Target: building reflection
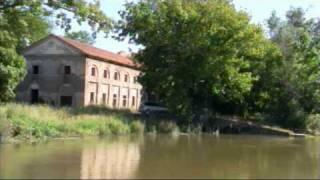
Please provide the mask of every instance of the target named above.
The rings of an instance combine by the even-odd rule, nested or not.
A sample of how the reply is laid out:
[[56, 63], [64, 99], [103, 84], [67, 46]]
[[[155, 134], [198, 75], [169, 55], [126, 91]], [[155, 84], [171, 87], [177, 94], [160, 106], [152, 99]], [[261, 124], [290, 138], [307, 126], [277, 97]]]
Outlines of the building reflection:
[[82, 152], [81, 163], [81, 179], [123, 179], [134, 178], [139, 165], [140, 157], [140, 148], [138, 143], [129, 142], [115, 142], [108, 144], [102, 144], [84, 148]]

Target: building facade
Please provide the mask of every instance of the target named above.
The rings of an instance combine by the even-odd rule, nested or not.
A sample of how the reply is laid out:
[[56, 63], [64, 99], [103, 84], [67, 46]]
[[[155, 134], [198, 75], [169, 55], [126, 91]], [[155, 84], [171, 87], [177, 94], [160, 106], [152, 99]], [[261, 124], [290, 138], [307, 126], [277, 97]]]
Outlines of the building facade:
[[25, 78], [17, 88], [17, 100], [22, 102], [39, 103], [39, 102], [46, 103], [56, 106], [77, 106], [102, 105], [114, 108], [137, 110], [140, 104], [142, 97], [142, 87], [137, 80], [140, 74], [139, 67], [129, 58], [124, 55], [112, 53], [77, 41], [53, 35], [49, 36], [32, 45], [24, 51], [27, 67], [27, 74]]

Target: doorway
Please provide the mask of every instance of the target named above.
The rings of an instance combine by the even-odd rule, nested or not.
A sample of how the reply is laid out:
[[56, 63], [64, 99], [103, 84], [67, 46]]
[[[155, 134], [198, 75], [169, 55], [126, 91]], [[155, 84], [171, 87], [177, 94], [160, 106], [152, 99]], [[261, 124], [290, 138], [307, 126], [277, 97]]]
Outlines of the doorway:
[[31, 92], [31, 104], [35, 104], [39, 102], [39, 90], [37, 89], [32, 89]]
[[72, 106], [72, 102], [73, 102], [72, 96], [61, 96], [60, 99], [60, 105], [63, 106], [68, 106], [68, 107]]

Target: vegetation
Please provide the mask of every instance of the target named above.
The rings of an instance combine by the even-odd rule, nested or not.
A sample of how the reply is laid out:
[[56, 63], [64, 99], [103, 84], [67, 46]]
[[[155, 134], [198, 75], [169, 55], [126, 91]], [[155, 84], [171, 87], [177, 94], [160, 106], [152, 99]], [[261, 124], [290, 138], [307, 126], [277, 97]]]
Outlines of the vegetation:
[[[18, 83], [23, 79], [25, 72], [25, 65], [21, 52], [25, 47], [47, 35], [50, 29], [48, 19], [54, 19], [56, 25], [68, 31], [71, 29], [72, 20], [76, 20], [78, 23], [87, 22], [93, 28], [94, 32], [101, 31], [107, 32], [111, 29], [112, 21], [100, 10], [99, 1], [94, 1], [89, 3], [84, 0], [72, 1], [56, 1], [50, 0], [46, 1], [42, 0], [1, 0], [0, 3], [0, 102], [4, 102], [10, 100], [14, 95], [14, 90]], [[70, 17], [70, 13], [75, 16]]]
[[88, 33], [90, 32], [84, 31], [78, 31], [76, 32], [67, 32], [65, 35], [65, 37], [79, 41], [85, 43], [90, 44], [94, 44], [95, 42], [94, 38]]
[[112, 111], [105, 108], [95, 107], [68, 109], [69, 108], [61, 109], [56, 109], [45, 105], [34, 106], [19, 104], [6, 104], [0, 106], [0, 134], [8, 138], [32, 140], [61, 137], [86, 136], [108, 135], [117, 134], [117, 135], [135, 133], [144, 133], [144, 125], [133, 115], [125, 111]]
[[238, 11], [227, 1], [222, 0], [212, 1], [189, 1], [179, 0], [167, 1], [150, 0], [137, 3], [128, 3], [125, 10], [121, 14], [123, 19], [118, 27], [120, 39], [124, 37], [129, 36], [133, 42], [143, 45], [145, 48], [137, 54], [136, 59], [143, 64], [143, 69], [145, 73], [140, 79], [146, 89], [159, 95], [174, 112], [197, 121], [203, 109], [208, 109], [222, 113], [230, 114], [235, 113], [244, 114], [246, 110], [245, 98], [250, 92], [252, 88], [259, 80], [262, 73], [268, 73], [268, 69], [264, 69], [264, 67], [272, 68], [279, 58], [280, 54], [275, 45], [266, 39], [261, 28], [250, 23], [248, 15], [244, 12]]
[[265, 108], [265, 112], [269, 115], [268, 120], [285, 127], [296, 128], [306, 128], [307, 123], [306, 119], [311, 114], [319, 112], [320, 98], [320, 80], [320, 43], [319, 39], [320, 31], [320, 21], [313, 19], [306, 19], [304, 16], [304, 11], [300, 8], [288, 10], [285, 21], [278, 18], [274, 12], [268, 21], [270, 38], [281, 50], [281, 63], [273, 69], [274, 78], [270, 78], [268, 81], [273, 81], [271, 86], [269, 88], [270, 101]]
[[94, 136], [124, 135], [133, 134], [142, 134], [146, 132], [157, 133], [178, 133], [179, 129], [176, 123], [163, 117], [147, 117], [134, 114], [126, 110], [113, 110], [103, 107], [97, 107], [61, 108], [56, 108], [45, 105], [32, 105], [8, 103], [0, 105], [0, 135], [6, 139], [36, 141], [51, 138], [81, 137]]
[[249, 17], [245, 12], [236, 10], [229, 0], [206, 1], [182, 0], [163, 1], [159, 0], [147, 0], [134, 3], [127, 3], [125, 11], [121, 12], [122, 20], [118, 26], [119, 40], [129, 36], [131, 41], [146, 47], [137, 54], [136, 58], [143, 66], [144, 75], [139, 79], [147, 90], [160, 96], [170, 109], [181, 117], [186, 124], [201, 124], [202, 115], [209, 117], [215, 114], [225, 114], [252, 118], [294, 129], [307, 129], [307, 116], [318, 113], [320, 100], [319, 88], [320, 72], [320, 54], [319, 33], [320, 21], [313, 19], [307, 20], [302, 9], [292, 9], [288, 11], [286, 20], [281, 20], [274, 13], [268, 21], [269, 29], [269, 37], [266, 37], [260, 27], [250, 23]]
[[[139, 132], [145, 128], [149, 131], [169, 132], [178, 131], [202, 131], [206, 123], [217, 115], [234, 115], [267, 123], [279, 125], [286, 128], [302, 130], [319, 130], [320, 80], [320, 20], [305, 18], [303, 10], [298, 8], [289, 10], [285, 19], [281, 20], [274, 12], [268, 20], [269, 37], [265, 36], [261, 27], [250, 23], [250, 18], [245, 12], [236, 10], [231, 1], [227, 0], [202, 1], [198, 0], [142, 0], [137, 2], [126, 3], [126, 10], [120, 13], [122, 19], [116, 26], [119, 41], [128, 37], [131, 41], [144, 47], [134, 56], [141, 65], [143, 73], [139, 80], [147, 91], [158, 95], [171, 111], [178, 115], [178, 127], [174, 121], [149, 121], [142, 125], [139, 121], [132, 122], [128, 120], [135, 117], [127, 113], [119, 115], [101, 108], [53, 109], [45, 106], [33, 107], [11, 104], [0, 107], [0, 131], [3, 135], [5, 131], [12, 136], [30, 137], [101, 134]], [[88, 2], [84, 0], [74, 1], [38, 1], [2, 0], [0, 6], [0, 102], [9, 101], [14, 95], [14, 90], [25, 74], [25, 65], [21, 53], [23, 48], [46, 35], [51, 30], [47, 17], [54, 18], [56, 25], [64, 29], [67, 37], [93, 44], [97, 30], [107, 32], [112, 28], [112, 21], [100, 10], [99, 1]], [[74, 32], [70, 33], [72, 18], [79, 23], [87, 22], [93, 29], [92, 39], [86, 31]], [[36, 115], [28, 114], [29, 111], [35, 111]], [[52, 112], [52, 117], [44, 115]], [[70, 18], [70, 13], [75, 16]], [[17, 113], [14, 107], [18, 107]]]

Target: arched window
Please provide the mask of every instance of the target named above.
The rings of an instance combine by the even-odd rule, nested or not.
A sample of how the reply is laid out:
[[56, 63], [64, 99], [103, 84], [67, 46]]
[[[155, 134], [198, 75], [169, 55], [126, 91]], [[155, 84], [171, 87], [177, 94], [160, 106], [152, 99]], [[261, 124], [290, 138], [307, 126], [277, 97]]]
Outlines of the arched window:
[[93, 67], [91, 69], [91, 76], [96, 76], [96, 69], [97, 68]]
[[105, 69], [103, 75], [103, 77], [107, 79], [108, 77], [109, 79], [109, 73], [108, 69]]
[[127, 96], [124, 95], [123, 98], [122, 106], [125, 107], [127, 107]]
[[120, 78], [120, 73], [119, 72], [115, 72], [114, 75], [114, 80], [119, 80]]
[[134, 78], [134, 84], [138, 83], [138, 77], [136, 75]]
[[112, 106], [115, 107], [117, 106], [117, 95], [115, 93], [113, 96]]
[[127, 74], [125, 74], [124, 80], [125, 82], [129, 82], [129, 75]]

